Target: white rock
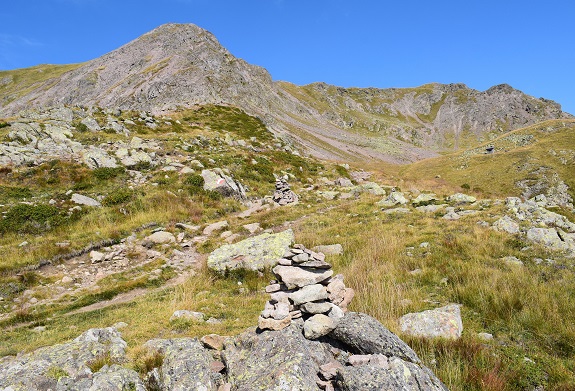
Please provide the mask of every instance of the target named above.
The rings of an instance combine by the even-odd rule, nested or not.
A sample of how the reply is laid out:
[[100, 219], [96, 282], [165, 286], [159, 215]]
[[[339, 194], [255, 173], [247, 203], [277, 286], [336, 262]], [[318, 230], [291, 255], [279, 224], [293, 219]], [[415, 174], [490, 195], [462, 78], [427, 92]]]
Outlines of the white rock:
[[160, 244], [173, 243], [177, 242], [175, 237], [172, 233], [165, 231], [159, 231], [147, 236], [144, 240], [144, 242], [150, 242], [154, 244]]
[[77, 193], [73, 193], [75, 194], [72, 194], [71, 201], [77, 204], [96, 207], [100, 207], [101, 203], [98, 201], [89, 197]]
[[334, 320], [325, 315], [321, 314], [317, 314], [307, 319], [304, 323], [303, 330], [305, 338], [310, 339], [316, 339], [325, 335], [335, 329], [336, 325]]
[[187, 310], [178, 310], [173, 313], [169, 321], [173, 321], [177, 319], [182, 319], [193, 320], [201, 322], [204, 320], [204, 314], [200, 312], [196, 312]]
[[213, 223], [204, 228], [203, 233], [203, 235], [208, 236], [212, 235], [215, 232], [223, 229], [228, 227], [229, 225], [228, 223], [225, 219], [224, 221], [220, 221], [215, 223]]

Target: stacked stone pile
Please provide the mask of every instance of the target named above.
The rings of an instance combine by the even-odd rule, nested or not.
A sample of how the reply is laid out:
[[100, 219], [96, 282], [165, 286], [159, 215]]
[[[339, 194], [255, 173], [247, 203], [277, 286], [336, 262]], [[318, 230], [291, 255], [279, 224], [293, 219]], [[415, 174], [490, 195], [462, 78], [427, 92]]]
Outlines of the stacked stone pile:
[[329, 263], [325, 262], [325, 255], [308, 249], [299, 243], [285, 252], [284, 256], [272, 270], [278, 279], [273, 281], [266, 287], [266, 291], [271, 296], [260, 316], [258, 322], [259, 328], [263, 330], [280, 330], [289, 326], [293, 319], [304, 318], [304, 336], [309, 339], [316, 339], [331, 332], [336, 326], [338, 321], [343, 317], [354, 295], [354, 289], [345, 287], [343, 275], [334, 276]]
[[273, 195], [273, 201], [283, 206], [292, 203], [298, 203], [298, 196], [290, 189], [289, 185], [285, 179], [281, 178], [281, 179], [276, 180], [275, 187], [275, 191]]

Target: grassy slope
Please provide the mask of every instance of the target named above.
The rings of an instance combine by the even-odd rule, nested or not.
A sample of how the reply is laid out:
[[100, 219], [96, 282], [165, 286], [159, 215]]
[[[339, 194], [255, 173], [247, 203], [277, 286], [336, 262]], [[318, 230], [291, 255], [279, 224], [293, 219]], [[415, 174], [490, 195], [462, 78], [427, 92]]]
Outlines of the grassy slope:
[[[259, 196], [273, 192], [270, 173], [290, 172], [295, 177], [289, 181], [302, 199], [298, 206], [275, 209], [239, 221], [228, 214], [242, 208], [237, 202], [211, 198], [203, 194], [194, 194], [183, 177], [170, 173], [145, 170], [159, 186], [146, 186], [126, 202], [82, 215], [78, 220], [42, 234], [4, 234], [0, 250], [3, 281], [17, 283], [15, 273], [23, 266], [58, 253], [55, 241], [70, 240], [74, 249], [93, 241], [111, 237], [122, 238], [139, 226], [154, 221], [174, 231], [174, 222], [206, 223], [227, 218], [232, 231], [241, 232], [244, 223], [260, 222], [263, 228], [285, 229], [285, 222], [296, 232], [296, 241], [310, 246], [339, 242], [345, 247], [345, 255], [328, 257], [336, 272], [345, 274], [347, 284], [358, 291], [351, 309], [372, 314], [397, 333], [399, 317], [405, 313], [438, 307], [451, 302], [463, 304], [464, 337], [458, 342], [410, 340], [411, 345], [452, 390], [499, 390], [528, 389], [543, 383], [550, 389], [569, 389], [575, 386], [575, 329], [573, 264], [540, 248], [521, 251], [526, 244], [519, 238], [478, 226], [478, 220], [493, 221], [503, 211], [497, 206], [485, 206], [481, 214], [450, 222], [433, 215], [383, 215], [374, 204], [379, 198], [364, 194], [357, 200], [323, 200], [312, 191], [303, 191], [309, 180], [321, 184], [320, 177], [337, 178], [341, 169], [269, 148], [258, 154], [220, 142], [226, 133], [245, 140], [255, 135], [262, 144], [274, 143], [259, 122], [234, 109], [210, 107], [175, 115], [183, 124], [163, 127], [155, 131], [140, 126], [131, 130], [142, 138], [160, 140], [166, 146], [210, 166], [227, 167]], [[22, 308], [1, 324], [0, 356], [68, 340], [86, 329], [125, 321], [131, 325], [122, 331], [134, 356], [140, 355], [139, 344], [153, 337], [197, 336], [213, 332], [231, 336], [254, 324], [267, 296], [261, 291], [271, 277], [247, 274], [218, 277], [203, 268], [181, 286], [162, 289], [161, 284], [133, 278], [128, 273], [116, 275], [101, 283], [101, 290], [64, 298], [52, 306], [29, 310]], [[92, 179], [85, 167], [54, 163], [53, 167], [25, 168], [20, 172], [3, 172], [0, 184], [13, 189], [1, 195], [6, 206], [30, 197], [30, 193], [13, 188], [30, 188], [35, 202], [43, 203], [76, 186], [89, 195], [108, 195], [126, 180], [124, 172], [106, 179]], [[409, 168], [375, 167], [377, 181], [407, 190], [418, 188], [446, 195], [458, 190], [461, 180], [449, 156]], [[523, 148], [532, 148], [525, 158], [548, 159], [545, 154], [548, 147], [568, 149], [573, 145], [573, 129], [552, 133], [537, 133], [537, 143]], [[71, 310], [137, 287], [157, 289], [131, 302], [82, 314], [68, 315]], [[218, 326], [168, 321], [175, 309], [197, 310], [224, 321]], [[517, 194], [501, 173], [489, 187], [496, 194]], [[522, 270], [507, 266], [498, 259], [509, 254], [523, 259], [526, 265]], [[176, 146], [201, 136], [207, 142], [186, 153]], [[477, 332], [493, 332], [497, 340], [486, 345], [476, 338]], [[198, 249], [206, 254], [222, 242], [213, 238]], [[533, 257], [556, 259], [558, 266], [532, 263]], [[28, 284], [43, 284], [42, 275], [24, 274]], [[475, 175], [490, 183], [484, 168], [476, 169]], [[32, 330], [38, 324], [48, 328], [40, 335]], [[488, 157], [512, 157], [516, 150]], [[429, 251], [418, 247], [421, 242], [430, 242]], [[120, 206], [129, 211], [127, 216], [117, 213]], [[486, 157], [479, 155], [469, 158], [470, 163]], [[76, 134], [87, 141], [91, 134]], [[568, 166], [561, 171], [568, 181]], [[17, 247], [25, 239], [31, 246]], [[443, 176], [439, 181], [434, 178], [437, 172]], [[493, 170], [506, 166], [494, 164]], [[536, 133], [533, 127], [523, 131]], [[149, 230], [137, 234], [142, 238]], [[552, 167], [562, 169], [562, 163]]]
[[19, 97], [23, 96], [44, 84], [49, 87], [51, 79], [56, 79], [63, 74], [70, 71], [78, 68], [84, 64], [55, 65], [47, 64], [27, 68], [7, 71], [0, 71], [0, 81], [5, 80], [7, 82], [0, 82], [0, 94], [3, 98], [0, 104], [5, 104]]
[[[513, 131], [471, 150], [457, 152], [449, 155], [417, 162], [400, 170], [398, 174], [406, 181], [433, 180], [437, 174], [442, 178], [436, 182], [446, 181], [453, 186], [469, 185], [471, 189], [488, 197], [499, 196], [518, 195], [521, 191], [515, 186], [518, 181], [528, 179], [537, 179], [537, 175], [533, 173], [540, 167], [546, 167], [557, 174], [571, 189], [575, 189], [575, 146], [575, 120], [553, 120]], [[517, 145], [516, 141], [524, 140], [523, 136], [534, 136], [527, 145]], [[497, 151], [492, 154], [484, 154], [486, 145], [494, 145]]]

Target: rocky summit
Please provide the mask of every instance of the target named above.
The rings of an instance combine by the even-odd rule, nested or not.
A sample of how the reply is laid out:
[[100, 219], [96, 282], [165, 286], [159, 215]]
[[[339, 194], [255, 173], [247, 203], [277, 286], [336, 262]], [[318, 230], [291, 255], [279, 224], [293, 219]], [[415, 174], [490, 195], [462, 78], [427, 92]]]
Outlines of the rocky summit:
[[343, 390], [575, 390], [575, 295], [575, 119], [554, 102], [529, 96], [504, 83], [480, 92], [461, 84], [432, 83], [410, 88], [341, 88], [320, 82], [302, 86], [273, 80], [266, 70], [235, 57], [206, 30], [191, 24], [168, 23], [99, 58], [80, 64], [39, 66], [0, 73], [0, 391], [47, 390], [132, 391]]
[[[298, 86], [283, 82], [274, 82], [267, 71], [235, 57], [221, 45], [211, 33], [193, 24], [166, 24], [99, 58], [71, 67], [62, 67], [59, 72], [50, 72], [46, 79], [31, 86], [21, 84], [12, 72], [2, 72], [0, 115], [11, 116], [31, 107], [56, 107], [63, 106], [100, 107], [123, 110], [149, 111], [155, 114], [166, 113], [205, 104], [232, 105], [261, 118], [269, 128], [278, 134], [288, 134], [310, 153], [320, 158], [355, 160], [375, 159], [403, 163], [436, 156], [436, 152], [468, 147], [470, 141], [486, 141], [495, 135], [549, 119], [568, 119], [573, 117], [561, 110], [561, 106], [553, 101], [531, 97], [507, 85], [499, 85], [482, 92], [471, 89], [462, 84], [443, 85], [435, 83], [407, 89], [343, 88], [320, 83]], [[84, 125], [94, 128], [100, 126], [89, 119]], [[20, 71], [35, 73], [34, 69]]]

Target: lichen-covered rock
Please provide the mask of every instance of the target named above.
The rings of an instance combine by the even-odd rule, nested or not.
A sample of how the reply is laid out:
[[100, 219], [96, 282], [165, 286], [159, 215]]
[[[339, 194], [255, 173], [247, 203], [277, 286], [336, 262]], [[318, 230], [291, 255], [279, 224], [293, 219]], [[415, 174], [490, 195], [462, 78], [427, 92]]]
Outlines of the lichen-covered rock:
[[177, 339], [156, 339], [146, 342], [145, 346], [149, 349], [159, 351], [163, 356], [161, 386], [163, 390], [201, 390], [206, 391], [217, 390], [218, 377], [220, 376], [210, 370], [210, 365], [214, 360], [201, 342], [194, 338], [179, 338]]
[[448, 389], [433, 374], [430, 370], [413, 363], [404, 361], [397, 357], [393, 357], [388, 360], [388, 368], [383, 368], [375, 365], [347, 366], [337, 369], [336, 383], [340, 390], [345, 391], [369, 391], [392, 390], [410, 390], [433, 391], [445, 391]]
[[126, 390], [135, 391], [147, 391], [145, 386], [139, 377], [138, 373], [131, 369], [125, 368], [118, 365], [103, 366], [101, 370], [94, 374], [90, 388], [80, 388], [85, 386], [81, 378], [79, 384], [76, 384], [75, 387], [67, 383], [64, 387], [59, 381], [57, 391], [87, 390], [88, 391], [122, 391]]
[[98, 123], [93, 117], [88, 116], [83, 119], [82, 119], [81, 123], [86, 126], [87, 129], [94, 132], [96, 131], [100, 131], [102, 129], [101, 128]]
[[262, 270], [266, 267], [274, 266], [293, 242], [294, 240], [294, 232], [289, 228], [288, 230], [275, 234], [266, 233], [240, 241], [234, 244], [225, 245], [217, 249], [210, 254], [207, 261], [208, 267], [216, 271], [221, 272], [228, 270], [242, 269], [255, 270]]
[[409, 202], [408, 200], [402, 192], [396, 191], [394, 191], [390, 193], [388, 197], [383, 200], [376, 203], [376, 205], [384, 207], [389, 207], [397, 205], [404, 205], [408, 203]]
[[508, 216], [503, 216], [503, 217], [499, 219], [494, 223], [493, 224], [493, 228], [498, 231], [501, 231], [513, 234], [519, 233], [520, 229], [519, 224], [517, 223], [512, 219]]
[[303, 321], [295, 321], [288, 327], [280, 331], [267, 331], [259, 333], [250, 330], [232, 339], [226, 341], [222, 355], [227, 368], [228, 382], [232, 384], [232, 389], [239, 391], [267, 390], [274, 391], [292, 390], [305, 391], [317, 391], [318, 387], [316, 383], [318, 379], [319, 366], [333, 360], [328, 345], [317, 341], [306, 340], [302, 333], [302, 327]]
[[[72, 386], [87, 376], [91, 376], [90, 363], [98, 357], [108, 356], [114, 361], [123, 361], [125, 357], [126, 342], [122, 338], [118, 330], [112, 327], [98, 329], [90, 329], [72, 341], [67, 343], [41, 348], [31, 353], [18, 356], [5, 358], [0, 361], [0, 389], [6, 388], [25, 391], [37, 390], [56, 389], [57, 378], [50, 373], [55, 372], [66, 375], [66, 382]], [[61, 388], [65, 390], [79, 388]]]
[[351, 348], [352, 352], [363, 354], [382, 354], [388, 357], [395, 356], [407, 361], [420, 364], [420, 360], [412, 349], [404, 342], [374, 318], [366, 314], [353, 312], [348, 312], [338, 323], [336, 327], [329, 335], [331, 337], [342, 342]]
[[552, 250], [557, 251], [562, 251], [566, 253], [571, 256], [575, 255], [575, 242], [572, 240], [566, 240], [560, 236], [558, 231], [554, 228], [532, 228], [527, 231], [527, 239], [533, 242], [547, 247]]
[[82, 152], [82, 158], [84, 162], [89, 168], [94, 169], [104, 167], [113, 168], [117, 167], [117, 162], [115, 158], [111, 156], [104, 150], [97, 147], [91, 146]]
[[425, 206], [435, 204], [438, 200], [437, 196], [435, 194], [431, 193], [420, 193], [416, 198], [412, 200], [412, 205], [415, 207]]
[[442, 337], [448, 339], [460, 339], [463, 328], [460, 312], [460, 306], [456, 304], [451, 304], [446, 306], [432, 310], [429, 310], [417, 313], [410, 313], [405, 315], [400, 318], [400, 326], [403, 333], [419, 337], [430, 338]]
[[457, 204], [461, 204], [472, 203], [476, 201], [476, 198], [472, 196], [461, 193], [455, 193], [447, 198], [447, 201], [453, 203]]
[[381, 186], [374, 182], [363, 182], [357, 186], [353, 187], [351, 190], [352, 193], [357, 194], [363, 193], [367, 193], [378, 196], [382, 196], [386, 194], [386, 192]]
[[202, 170], [201, 176], [203, 177], [204, 181], [203, 189], [209, 191], [215, 191], [227, 197], [237, 197], [243, 199], [247, 198], [244, 187], [230, 176], [225, 174], [222, 169], [217, 168], [215, 169], [207, 170]]

